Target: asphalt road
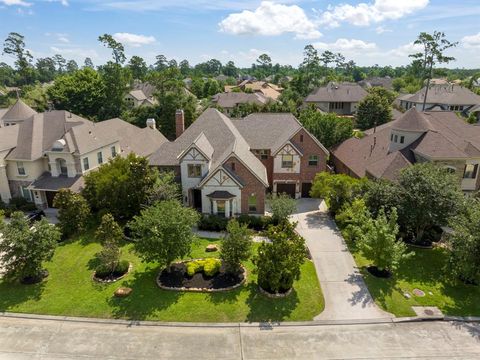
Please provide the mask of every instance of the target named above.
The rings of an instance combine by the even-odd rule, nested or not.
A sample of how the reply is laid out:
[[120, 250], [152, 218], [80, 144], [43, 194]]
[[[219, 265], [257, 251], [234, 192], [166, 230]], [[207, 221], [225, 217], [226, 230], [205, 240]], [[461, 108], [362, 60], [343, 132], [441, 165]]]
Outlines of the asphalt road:
[[389, 323], [346, 325], [310, 325], [276, 326], [235, 324], [214, 326], [131, 324], [124, 322], [102, 322], [40, 318], [36, 319], [0, 317], [0, 359], [158, 359], [347, 359], [480, 359], [480, 325], [448, 322]]

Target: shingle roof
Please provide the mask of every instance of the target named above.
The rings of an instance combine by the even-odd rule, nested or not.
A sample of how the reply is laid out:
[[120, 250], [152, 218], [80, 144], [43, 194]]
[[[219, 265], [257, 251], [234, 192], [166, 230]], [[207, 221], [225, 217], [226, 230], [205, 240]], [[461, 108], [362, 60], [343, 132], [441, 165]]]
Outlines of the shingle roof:
[[392, 89], [392, 87], [393, 79], [389, 77], [371, 77], [373, 78], [369, 78], [359, 81], [358, 84], [365, 88], [380, 86], [378, 87], [383, 87], [387, 89]]
[[[480, 104], [480, 97], [468, 89], [462, 86], [448, 84], [450, 85], [433, 85], [429, 88], [427, 96], [426, 104], [463, 105], [473, 105]], [[410, 96], [403, 97], [402, 100], [418, 103], [423, 103], [425, 94], [425, 87], [416, 93]]]
[[[347, 140], [338, 146], [333, 151], [334, 156], [349, 168], [355, 174], [360, 177], [364, 176], [367, 172], [375, 176], [390, 178], [396, 176], [398, 169], [415, 162], [414, 152], [433, 159], [449, 159], [456, 158], [463, 159], [480, 155], [480, 126], [468, 124], [454, 113], [445, 111], [419, 113], [416, 109], [411, 109], [400, 118], [377, 128], [375, 134], [372, 129], [365, 132], [366, 136], [362, 139], [352, 138]], [[389, 152], [391, 129], [406, 131], [422, 132], [422, 134], [415, 142], [398, 151]]]
[[83, 189], [84, 185], [84, 180], [83, 176], [79, 175], [72, 177], [61, 176], [57, 177], [52, 177], [50, 173], [46, 172], [32, 183], [28, 186], [32, 190], [37, 190], [56, 191], [67, 188], [75, 192], [79, 192]]
[[197, 139], [203, 133], [213, 149], [211, 156], [212, 160], [210, 173], [212, 173], [229, 157], [233, 155], [238, 157], [264, 184], [268, 185], [266, 170], [262, 163], [250, 152], [250, 148], [248, 144], [230, 119], [215, 109], [209, 108], [191, 125], [185, 131], [182, 135], [173, 142], [167, 142], [160, 146], [150, 158], [150, 164], [156, 166], [179, 166], [179, 161], [178, 156], [186, 149], [192, 145]]
[[359, 85], [355, 83], [340, 83], [330, 82], [325, 86], [317, 89], [305, 99], [305, 102], [358, 102], [362, 100], [366, 97], [368, 93]]
[[131, 90], [129, 93], [130, 95], [138, 101], [142, 101], [147, 99], [147, 97], [142, 90]]
[[1, 118], [4, 121], [19, 121], [24, 120], [36, 114], [36, 111], [35, 111], [26, 104], [20, 99], [18, 99], [13, 106], [8, 109], [3, 115]]
[[212, 97], [212, 102], [219, 106], [223, 108], [232, 108], [240, 104], [246, 104], [250, 103], [260, 105], [264, 105], [273, 100], [259, 93], [230, 92], [231, 93], [221, 93], [217, 94]]
[[1, 127], [0, 130], [0, 151], [8, 150], [13, 148], [17, 145], [17, 141], [19, 126], [9, 126], [7, 127]]

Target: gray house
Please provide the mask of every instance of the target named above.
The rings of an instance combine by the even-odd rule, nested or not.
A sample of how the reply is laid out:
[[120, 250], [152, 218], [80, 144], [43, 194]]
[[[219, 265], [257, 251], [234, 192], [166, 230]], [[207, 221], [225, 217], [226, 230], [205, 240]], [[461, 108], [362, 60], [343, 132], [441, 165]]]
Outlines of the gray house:
[[355, 83], [341, 83], [330, 82], [326, 86], [316, 89], [312, 94], [308, 95], [304, 102], [305, 105], [315, 105], [320, 111], [335, 113], [341, 115], [354, 115], [356, 112], [358, 103], [366, 97], [368, 93], [359, 85]]

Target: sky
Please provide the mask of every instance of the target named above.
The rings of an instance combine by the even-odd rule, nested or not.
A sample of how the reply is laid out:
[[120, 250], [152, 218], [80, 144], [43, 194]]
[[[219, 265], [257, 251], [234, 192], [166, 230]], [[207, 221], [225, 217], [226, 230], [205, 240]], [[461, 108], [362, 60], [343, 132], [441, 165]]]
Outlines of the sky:
[[[127, 59], [133, 55], [141, 56], [151, 65], [159, 53], [179, 61], [185, 59], [194, 64], [215, 58], [223, 62], [233, 60], [237, 66], [250, 66], [261, 53], [268, 53], [274, 63], [297, 65], [301, 62], [304, 45], [313, 44], [320, 52], [328, 50], [341, 53], [361, 66], [378, 65], [400, 66], [410, 63], [408, 55], [418, 50], [413, 43], [420, 32], [444, 31], [449, 40], [459, 44], [447, 54], [457, 58], [448, 67], [480, 68], [480, 0], [374, 0], [368, 1], [342, 0], [273, 0], [269, 1], [245, 0], [0, 0], [0, 40], [5, 39], [9, 32], [17, 32], [25, 36], [26, 46], [35, 58], [50, 56], [58, 53], [83, 65], [84, 57], [90, 57], [96, 66], [112, 58], [110, 52], [97, 41], [98, 36], [105, 33], [111, 34], [125, 45]], [[12, 64], [15, 59], [0, 53], [0, 60]]]

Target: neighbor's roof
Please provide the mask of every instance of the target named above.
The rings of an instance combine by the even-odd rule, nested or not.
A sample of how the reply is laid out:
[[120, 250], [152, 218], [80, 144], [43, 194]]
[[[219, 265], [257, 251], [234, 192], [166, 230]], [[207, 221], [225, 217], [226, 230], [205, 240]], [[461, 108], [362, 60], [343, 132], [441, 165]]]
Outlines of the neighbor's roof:
[[[473, 105], [480, 104], [480, 96], [472, 92], [472, 91], [465, 87], [457, 85], [434, 85], [429, 87], [426, 104], [435, 104], [458, 105]], [[412, 95], [402, 97], [402, 100], [417, 103], [423, 103], [425, 94], [425, 87]]]
[[129, 92], [129, 96], [130, 95], [138, 101], [143, 101], [147, 99], [147, 97], [142, 90], [132, 90]]
[[264, 105], [273, 100], [259, 93], [230, 92], [231, 93], [221, 93], [217, 94], [212, 97], [212, 102], [219, 106], [223, 108], [232, 108], [240, 104], [250, 104]]
[[371, 77], [373, 78], [369, 78], [359, 81], [358, 83], [360, 86], [368, 88], [371, 87], [383, 87], [387, 89], [391, 90], [392, 88], [393, 79], [390, 77]]
[[202, 113], [196, 121], [191, 124], [179, 138], [172, 142], [167, 142], [160, 146], [156, 152], [150, 157], [150, 164], [156, 166], [179, 166], [179, 155], [197, 141], [199, 141], [207, 147], [207, 144], [203, 137], [207, 140], [213, 150], [211, 153], [211, 165], [209, 174], [213, 174], [229, 157], [233, 155], [239, 158], [250, 170], [255, 176], [267, 186], [268, 184], [266, 169], [257, 157], [250, 152], [250, 147], [233, 123], [232, 120], [215, 109], [209, 108]]
[[4, 113], [2, 117], [1, 116], [2, 121], [21, 121], [26, 119], [36, 114], [36, 111], [34, 110], [26, 104], [20, 99], [18, 99], [13, 106], [12, 106]]
[[[454, 112], [441, 111], [420, 113], [413, 107], [398, 119], [376, 128], [375, 132], [371, 129], [365, 132], [365, 137], [361, 139], [355, 138], [350, 138], [335, 148], [333, 152], [334, 156], [349, 168], [355, 174], [360, 177], [364, 176], [369, 173], [377, 177], [394, 178], [400, 169], [415, 161], [414, 153], [417, 153], [428, 158], [437, 159], [463, 159], [480, 156], [480, 126], [472, 125], [459, 118]], [[389, 152], [391, 129], [421, 133], [420, 137], [415, 141], [399, 151]]]
[[340, 83], [330, 82], [325, 86], [317, 89], [305, 99], [305, 102], [358, 102], [362, 100], [366, 97], [368, 93], [359, 85], [355, 83]]

